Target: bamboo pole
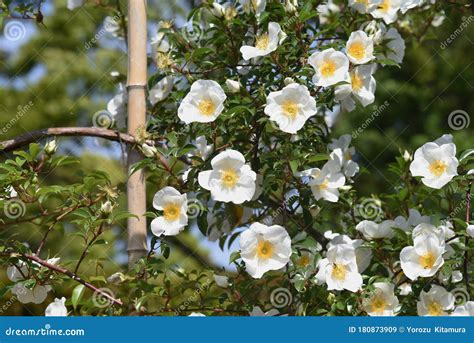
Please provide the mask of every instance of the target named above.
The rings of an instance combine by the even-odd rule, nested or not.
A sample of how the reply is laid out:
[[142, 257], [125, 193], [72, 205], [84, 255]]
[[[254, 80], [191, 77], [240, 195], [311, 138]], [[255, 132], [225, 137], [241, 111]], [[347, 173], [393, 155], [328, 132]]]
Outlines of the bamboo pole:
[[[135, 137], [140, 129], [144, 129], [145, 125], [146, 104], [145, 95], [147, 76], [147, 52], [146, 48], [147, 34], [146, 0], [128, 0], [128, 47], [129, 51], [128, 60], [128, 80], [127, 84], [128, 96], [128, 133]], [[140, 170], [128, 177], [127, 188], [128, 211], [139, 218], [128, 218], [128, 246], [127, 250], [129, 259], [129, 265], [133, 265], [138, 259], [147, 254], [147, 232], [146, 217], [143, 216], [146, 211], [146, 199], [145, 176], [143, 170]], [[129, 149], [128, 160], [128, 171], [131, 165], [139, 161], [141, 157], [139, 153], [133, 149]]]

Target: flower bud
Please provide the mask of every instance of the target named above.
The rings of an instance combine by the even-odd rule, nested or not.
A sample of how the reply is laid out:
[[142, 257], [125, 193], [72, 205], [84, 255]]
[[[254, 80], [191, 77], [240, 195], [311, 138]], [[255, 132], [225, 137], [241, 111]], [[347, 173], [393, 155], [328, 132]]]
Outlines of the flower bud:
[[49, 155], [50, 155], [54, 154], [57, 148], [57, 144], [55, 140], [54, 140], [47, 142], [44, 148], [45, 152]]
[[147, 144], [143, 144], [142, 147], [142, 151], [145, 156], [150, 158], [155, 156], [157, 153], [157, 149], [154, 147]]
[[113, 209], [113, 206], [110, 201], [107, 201], [101, 205], [101, 212], [107, 214], [111, 213]]
[[287, 77], [284, 79], [284, 83], [286, 87], [287, 86], [290, 84], [295, 83], [295, 80], [293, 78]]
[[226, 81], [226, 85], [230, 92], [233, 93], [238, 93], [240, 90], [240, 83], [237, 81], [232, 80], [228, 79]]

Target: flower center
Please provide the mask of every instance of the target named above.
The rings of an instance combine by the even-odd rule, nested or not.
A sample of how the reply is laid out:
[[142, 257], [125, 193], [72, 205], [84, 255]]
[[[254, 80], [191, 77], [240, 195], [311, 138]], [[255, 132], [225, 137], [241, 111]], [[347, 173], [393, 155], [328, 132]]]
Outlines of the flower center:
[[428, 313], [432, 316], [440, 316], [443, 314], [443, 310], [442, 306], [438, 302], [434, 301], [428, 305]]
[[319, 185], [319, 189], [322, 190], [326, 190], [328, 187], [329, 182], [328, 179], [326, 179]]
[[434, 160], [436, 161], [431, 162], [429, 166], [429, 169], [431, 173], [437, 177], [441, 176], [446, 170], [447, 168], [447, 164], [439, 160]]
[[433, 253], [429, 252], [419, 257], [419, 264], [425, 269], [431, 269], [436, 261], [436, 259]]
[[382, 12], [387, 12], [389, 10], [390, 4], [390, 0], [384, 0], [379, 6], [379, 10], [384, 11]]
[[346, 278], [347, 270], [346, 271], [346, 266], [341, 264], [334, 264], [333, 266], [332, 273], [332, 277], [337, 280], [342, 281]]
[[257, 256], [262, 259], [267, 259], [273, 256], [273, 245], [268, 241], [264, 240], [264, 241], [259, 242], [257, 246]]
[[383, 313], [387, 305], [386, 301], [383, 297], [379, 295], [374, 297], [371, 302], [371, 311], [375, 313]]
[[363, 82], [361, 78], [355, 73], [352, 73], [351, 76], [351, 84], [354, 91], [358, 91], [362, 88], [363, 84]]
[[180, 208], [177, 204], [171, 203], [173, 204], [167, 204], [164, 208], [163, 210], [165, 219], [170, 222], [174, 221], [179, 217], [180, 213]]
[[207, 116], [211, 116], [215, 111], [216, 107], [213, 101], [211, 100], [200, 100], [198, 106], [199, 112], [203, 115]]
[[306, 267], [310, 262], [309, 256], [305, 255], [303, 255], [298, 259], [297, 264], [298, 266], [302, 267]]
[[269, 44], [269, 35], [267, 34], [262, 34], [256, 38], [256, 48], [258, 48], [260, 50], [265, 50], [268, 48]]
[[365, 56], [365, 52], [364, 45], [360, 42], [355, 42], [351, 44], [348, 49], [348, 53], [353, 57], [357, 59], [360, 59], [364, 57]]
[[336, 68], [336, 64], [332, 61], [324, 61], [320, 68], [320, 72], [322, 76], [326, 78], [332, 76], [335, 72]]
[[239, 179], [239, 177], [235, 169], [225, 169], [224, 171], [223, 169], [221, 176], [221, 180], [225, 187], [230, 188], [234, 188]]
[[290, 100], [288, 100], [283, 102], [282, 106], [281, 106], [284, 113], [288, 118], [293, 119], [297, 116], [298, 112], [298, 104]]

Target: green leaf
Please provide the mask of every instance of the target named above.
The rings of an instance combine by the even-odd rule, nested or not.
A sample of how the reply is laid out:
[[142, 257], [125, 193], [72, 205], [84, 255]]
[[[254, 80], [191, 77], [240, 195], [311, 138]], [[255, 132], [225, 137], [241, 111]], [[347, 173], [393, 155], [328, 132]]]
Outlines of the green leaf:
[[85, 286], [81, 284], [75, 287], [72, 293], [71, 300], [74, 310], [76, 310], [76, 308], [84, 292], [85, 288]]

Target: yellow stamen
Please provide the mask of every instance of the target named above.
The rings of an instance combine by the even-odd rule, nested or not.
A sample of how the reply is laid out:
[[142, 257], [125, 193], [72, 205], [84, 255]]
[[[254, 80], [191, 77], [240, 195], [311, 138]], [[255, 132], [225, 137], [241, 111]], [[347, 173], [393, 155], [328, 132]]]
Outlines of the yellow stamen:
[[180, 208], [177, 204], [171, 203], [165, 206], [163, 210], [165, 219], [170, 222], [174, 221], [179, 218], [180, 212]]
[[336, 65], [333, 61], [327, 60], [325, 61], [324, 61], [319, 70], [322, 76], [326, 78], [331, 76], [335, 73], [336, 67]]
[[351, 76], [351, 82], [352, 88], [355, 92], [356, 91], [360, 90], [363, 86], [363, 81], [356, 73], [352, 73]]
[[302, 255], [297, 261], [297, 265], [301, 267], [305, 267], [310, 264], [310, 260], [309, 256], [305, 255]]
[[350, 55], [356, 59], [358, 60], [363, 58], [365, 55], [365, 50], [364, 45], [360, 42], [354, 42], [349, 46], [348, 51], [349, 55]]
[[267, 259], [273, 256], [273, 245], [268, 241], [267, 241], [263, 240], [265, 241], [260, 241], [257, 246], [257, 256], [262, 259]]
[[387, 303], [384, 297], [380, 295], [377, 295], [373, 297], [371, 301], [371, 312], [373, 312], [377, 314], [382, 314], [385, 309], [387, 305]]
[[337, 280], [342, 281], [346, 278], [347, 270], [346, 271], [346, 266], [341, 264], [334, 264], [333, 266], [332, 273], [332, 277]]
[[239, 177], [235, 169], [226, 169], [221, 172], [221, 180], [225, 187], [230, 188], [234, 188], [237, 183], [239, 179]]
[[378, 9], [384, 12], [387, 12], [389, 10], [390, 6], [390, 0], [384, 0], [383, 3], [381, 3], [378, 7]]
[[322, 190], [326, 190], [328, 187], [329, 182], [328, 179], [326, 179], [319, 185], [319, 189]]
[[436, 261], [436, 258], [434, 254], [430, 252], [427, 253], [419, 257], [419, 264], [425, 269], [431, 269], [434, 265]]
[[298, 104], [290, 100], [288, 100], [283, 102], [282, 106], [281, 106], [284, 113], [288, 118], [293, 119], [297, 116], [298, 112]]
[[267, 34], [262, 34], [256, 38], [256, 42], [255, 46], [260, 50], [265, 50], [268, 48], [269, 44], [269, 35]]
[[434, 160], [436, 161], [431, 162], [429, 166], [429, 171], [437, 177], [441, 176], [446, 170], [447, 168], [447, 164], [439, 160]]
[[199, 112], [203, 115], [208, 116], [212, 116], [210, 115], [214, 114], [216, 107], [213, 101], [208, 99], [206, 100], [202, 99], [204, 100], [200, 100], [198, 106]]
[[432, 316], [439, 316], [443, 315], [443, 310], [442, 305], [437, 302], [433, 301], [428, 306], [428, 313]]

